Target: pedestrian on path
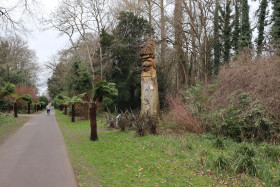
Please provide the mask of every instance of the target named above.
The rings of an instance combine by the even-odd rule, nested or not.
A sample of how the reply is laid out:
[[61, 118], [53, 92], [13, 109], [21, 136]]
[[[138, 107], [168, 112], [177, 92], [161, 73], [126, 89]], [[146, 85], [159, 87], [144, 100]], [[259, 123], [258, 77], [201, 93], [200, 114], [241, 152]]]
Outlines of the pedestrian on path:
[[47, 114], [50, 114], [50, 105], [48, 105], [46, 106], [47, 112]]

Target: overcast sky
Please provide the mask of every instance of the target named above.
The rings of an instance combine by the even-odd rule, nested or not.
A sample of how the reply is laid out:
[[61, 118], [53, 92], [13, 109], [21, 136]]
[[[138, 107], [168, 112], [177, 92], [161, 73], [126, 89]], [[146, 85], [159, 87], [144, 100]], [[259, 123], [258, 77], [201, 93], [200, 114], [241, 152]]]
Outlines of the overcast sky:
[[[47, 30], [43, 31], [41, 27], [40, 29], [40, 24], [36, 24], [31, 22], [29, 24], [33, 31], [29, 37], [27, 38], [28, 44], [30, 49], [33, 49], [36, 53], [37, 58], [38, 56], [38, 62], [41, 68], [39, 74], [40, 74], [38, 82], [38, 86], [40, 94], [41, 94], [47, 90], [47, 86], [46, 83], [47, 79], [51, 76], [51, 72], [47, 71], [44, 64], [46, 64], [51, 56], [55, 54], [60, 50], [66, 48], [68, 44], [68, 41], [66, 37], [59, 37], [59, 33], [57, 31], [53, 30]], [[50, 12], [57, 6], [59, 1], [57, 0], [41, 0], [40, 3], [40, 7], [42, 8], [42, 12], [44, 17], [47, 17]]]

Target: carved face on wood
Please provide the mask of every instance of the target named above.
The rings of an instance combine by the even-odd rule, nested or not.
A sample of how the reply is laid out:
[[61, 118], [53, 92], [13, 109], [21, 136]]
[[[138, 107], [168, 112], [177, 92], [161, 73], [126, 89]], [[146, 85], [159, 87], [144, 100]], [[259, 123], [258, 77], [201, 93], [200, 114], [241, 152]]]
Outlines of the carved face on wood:
[[153, 38], [148, 37], [143, 45], [141, 45], [140, 50], [140, 55], [143, 62], [142, 69], [143, 72], [148, 72], [152, 70], [155, 70], [155, 42]]

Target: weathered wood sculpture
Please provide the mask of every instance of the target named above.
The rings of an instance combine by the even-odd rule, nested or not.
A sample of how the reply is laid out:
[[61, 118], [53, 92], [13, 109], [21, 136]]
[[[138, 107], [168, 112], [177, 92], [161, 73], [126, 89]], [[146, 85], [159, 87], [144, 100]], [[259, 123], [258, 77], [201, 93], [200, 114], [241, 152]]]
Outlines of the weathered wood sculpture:
[[143, 62], [142, 68], [141, 79], [141, 115], [148, 115], [152, 116], [156, 115], [158, 116], [160, 112], [158, 89], [156, 70], [155, 57], [155, 42], [153, 38], [148, 37], [145, 43], [141, 46], [140, 53], [141, 58]]

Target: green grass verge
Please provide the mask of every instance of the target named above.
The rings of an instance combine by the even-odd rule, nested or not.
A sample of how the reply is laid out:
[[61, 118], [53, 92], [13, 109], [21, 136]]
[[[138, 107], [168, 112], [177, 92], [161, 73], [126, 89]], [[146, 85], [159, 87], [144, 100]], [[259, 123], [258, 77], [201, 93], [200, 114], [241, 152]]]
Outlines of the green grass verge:
[[278, 179], [280, 182], [280, 170], [278, 161], [273, 161], [266, 157], [262, 157], [265, 162], [257, 160], [263, 165], [258, 166], [260, 171], [267, 171], [268, 174], [261, 177], [254, 175], [234, 172], [235, 167], [228, 164], [235, 163], [231, 156], [234, 155], [239, 144], [227, 139], [217, 143], [217, 139], [208, 135], [194, 135], [190, 134], [180, 135], [155, 136], [151, 135], [143, 137], [139, 137], [131, 132], [127, 133], [116, 130], [107, 131], [103, 124], [99, 122], [99, 141], [95, 142], [90, 142], [89, 137], [90, 129], [88, 121], [70, 122], [70, 118], [57, 111], [56, 115], [58, 123], [63, 134], [66, 142], [77, 179], [80, 186], [92, 186], [95, 184], [103, 186], [214, 186], [222, 186], [226, 185], [235, 186], [260, 186], [276, 184]]
[[0, 113], [0, 144], [9, 136], [12, 134], [30, 119], [29, 117], [21, 116], [17, 117], [19, 118], [15, 118], [14, 119], [13, 114], [6, 114]]

